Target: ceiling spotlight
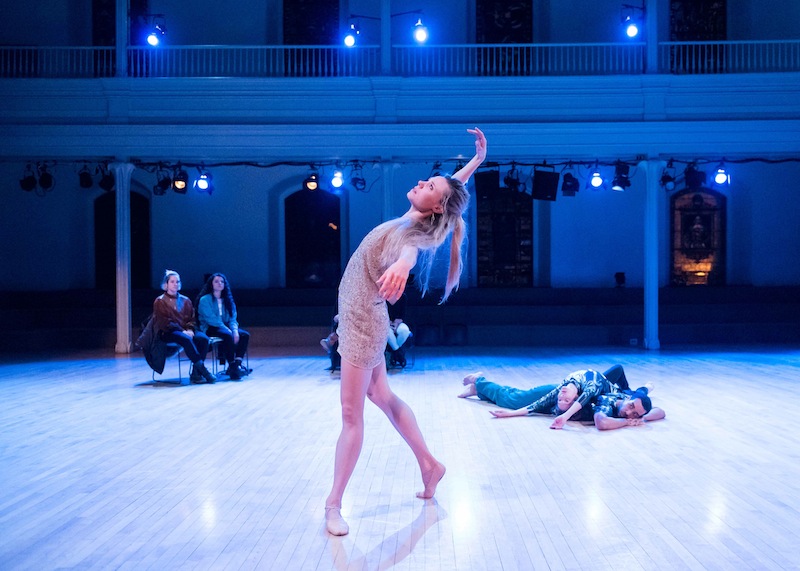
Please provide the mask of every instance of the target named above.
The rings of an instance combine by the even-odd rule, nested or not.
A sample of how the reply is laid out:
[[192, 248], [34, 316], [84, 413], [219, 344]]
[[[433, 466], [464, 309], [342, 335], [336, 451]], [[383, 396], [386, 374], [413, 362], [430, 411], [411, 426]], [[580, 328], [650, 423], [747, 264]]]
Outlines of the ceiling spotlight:
[[193, 188], [199, 192], [211, 194], [214, 189], [213, 182], [213, 178], [210, 172], [201, 167], [197, 167], [200, 176], [193, 182]]
[[589, 183], [593, 189], [599, 189], [603, 186], [604, 182], [599, 170], [599, 166], [596, 162], [596, 164], [589, 179]]
[[576, 178], [572, 172], [565, 172], [562, 176], [562, 185], [561, 189], [564, 196], [574, 196], [579, 191], [580, 187], [580, 181]]
[[317, 172], [312, 165], [312, 169], [308, 176], [303, 182], [303, 189], [310, 191], [316, 191], [319, 187], [319, 176]]
[[101, 168], [102, 175], [100, 180], [98, 184], [103, 191], [109, 192], [113, 190], [115, 185], [115, 180], [114, 176], [106, 164], [105, 166]]
[[331, 180], [331, 185], [335, 188], [339, 188], [344, 184], [343, 174], [341, 170], [338, 169], [334, 171], [334, 174]]
[[422, 24], [421, 18], [418, 18], [413, 30], [413, 36], [416, 42], [420, 44], [424, 44], [428, 39], [428, 31], [426, 27]]
[[615, 176], [612, 182], [611, 190], [618, 191], [624, 191], [624, 189], [630, 187], [631, 183], [628, 177], [630, 166], [620, 161], [618, 161], [615, 166]]
[[41, 189], [45, 191], [50, 191], [54, 187], [55, 181], [53, 176], [47, 169], [47, 164], [43, 164], [39, 166], [39, 178], [38, 182]]
[[362, 167], [360, 163], [356, 162], [353, 167], [351, 178], [350, 182], [356, 191], [363, 192], [366, 188], [366, 182], [363, 176]]
[[725, 185], [730, 183], [730, 176], [725, 167], [723, 162], [721, 162], [716, 169], [714, 176], [714, 181], [716, 185], [720, 186]]
[[645, 8], [643, 3], [642, 6], [638, 6], [627, 4], [622, 4], [620, 15], [621, 22], [626, 36], [631, 39], [637, 38], [639, 36], [641, 27], [642, 26], [645, 14]]
[[78, 173], [79, 177], [79, 187], [86, 189], [93, 187], [93, 182], [92, 175], [89, 169], [87, 164], [85, 164]]
[[526, 184], [520, 180], [520, 175], [518, 169], [513, 161], [511, 168], [504, 178], [504, 183], [506, 187], [513, 191], [518, 192], [525, 192], [526, 188]]
[[639, 29], [638, 25], [636, 21], [632, 19], [629, 15], [623, 23], [625, 27], [625, 32], [628, 38], [635, 38], [639, 33]]
[[687, 188], [696, 189], [705, 185], [706, 181], [706, 173], [697, 169], [695, 164], [691, 162], [687, 167], [684, 174]]
[[188, 180], [188, 173], [184, 170], [182, 168], [180, 164], [178, 164], [172, 178], [172, 187], [175, 192], [181, 194], [186, 194], [187, 190]]
[[20, 180], [20, 185], [21, 189], [27, 192], [33, 191], [37, 184], [37, 180], [35, 175], [31, 164], [28, 164], [25, 169], [23, 176]]
[[358, 36], [360, 35], [360, 31], [358, 27], [355, 23], [351, 23], [348, 31], [344, 38], [344, 45], [347, 47], [353, 47], [356, 45]]
[[172, 180], [168, 170], [160, 165], [157, 171], [156, 170], [157, 182], [153, 189], [153, 194], [157, 196], [161, 196], [165, 195], [167, 190], [172, 186]]

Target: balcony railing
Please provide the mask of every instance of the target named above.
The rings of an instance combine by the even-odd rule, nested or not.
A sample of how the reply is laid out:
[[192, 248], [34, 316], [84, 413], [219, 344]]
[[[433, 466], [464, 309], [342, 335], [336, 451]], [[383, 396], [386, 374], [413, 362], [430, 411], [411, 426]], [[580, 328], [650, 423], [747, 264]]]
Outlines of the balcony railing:
[[659, 44], [659, 69], [669, 73], [682, 74], [747, 73], [800, 71], [800, 41], [725, 42], [665, 42]]
[[[127, 49], [127, 76], [135, 78], [163, 77], [363, 77], [390, 75], [409, 77], [431, 76], [487, 77], [610, 75], [633, 75], [645, 73], [645, 43], [606, 43], [602, 44], [514, 44], [415, 46], [392, 46], [390, 57], [390, 70], [383, 72], [380, 46], [363, 46], [353, 49], [337, 46], [193, 46], [131, 47]], [[780, 72], [800, 71], [800, 40], [783, 41], [735, 42], [665, 42], [658, 45], [658, 72], [672, 74]], [[113, 47], [0, 47], [0, 78], [67, 78], [112, 77], [116, 75], [116, 53]]]

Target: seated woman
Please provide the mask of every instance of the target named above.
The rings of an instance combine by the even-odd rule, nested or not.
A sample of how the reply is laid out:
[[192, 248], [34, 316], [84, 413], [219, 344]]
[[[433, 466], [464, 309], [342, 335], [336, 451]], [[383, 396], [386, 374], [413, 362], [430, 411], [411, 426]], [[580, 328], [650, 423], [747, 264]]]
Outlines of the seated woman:
[[180, 275], [172, 270], [166, 270], [161, 286], [165, 293], [155, 299], [153, 307], [153, 327], [156, 334], [163, 341], [167, 343], [175, 343], [181, 346], [192, 365], [190, 380], [194, 383], [214, 383], [216, 379], [212, 373], [204, 366], [204, 360], [208, 350], [209, 340], [205, 334], [195, 331], [194, 310], [192, 303], [187, 297], [178, 293], [181, 287]]
[[[488, 382], [478, 373], [465, 377], [463, 383], [468, 389], [458, 396], [465, 398], [473, 395], [503, 405], [495, 400], [501, 398], [508, 404], [514, 406], [514, 410], [498, 410], [490, 411], [492, 415], [498, 418], [536, 414], [551, 414], [557, 416], [549, 428], [561, 429], [567, 420], [581, 420], [585, 412], [591, 418], [591, 404], [598, 396], [610, 392], [615, 386], [605, 375], [612, 375], [616, 383], [624, 383], [624, 389], [629, 388], [621, 367], [616, 366], [601, 374], [592, 370], [582, 370], [571, 373], [558, 385], [545, 385], [526, 392]], [[482, 390], [478, 393], [479, 383]]]
[[248, 349], [250, 334], [246, 331], [239, 328], [236, 305], [233, 298], [228, 280], [224, 274], [214, 273], [208, 279], [198, 295], [198, 316], [200, 330], [209, 336], [221, 338], [223, 355], [228, 365], [226, 373], [233, 380], [238, 380], [250, 372], [242, 367], [242, 360]]
[[[389, 367], [406, 368], [405, 344], [412, 334], [408, 325], [404, 322], [403, 318], [405, 313], [405, 294], [394, 304], [386, 304], [390, 319], [390, 328], [387, 337], [387, 350], [389, 353]], [[413, 279], [409, 278], [409, 283], [413, 283]]]
[[337, 329], [339, 321], [338, 312], [333, 318], [329, 335], [326, 337], [320, 340], [320, 344], [330, 358], [330, 366], [327, 370], [332, 372], [340, 368], [341, 364], [341, 358], [338, 352], [338, 336]]

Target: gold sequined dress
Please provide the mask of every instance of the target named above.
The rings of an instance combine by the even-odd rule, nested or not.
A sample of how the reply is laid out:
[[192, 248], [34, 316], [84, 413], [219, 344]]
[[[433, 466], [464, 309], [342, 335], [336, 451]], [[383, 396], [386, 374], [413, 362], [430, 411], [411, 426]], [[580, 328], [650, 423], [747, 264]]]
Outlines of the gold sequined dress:
[[338, 297], [339, 323], [337, 330], [339, 337], [338, 351], [341, 357], [357, 367], [371, 369], [377, 366], [383, 360], [389, 329], [389, 319], [386, 301], [379, 294], [379, 288], [376, 282], [386, 269], [381, 264], [380, 260], [386, 228], [379, 225], [365, 237], [350, 259], [340, 282]]

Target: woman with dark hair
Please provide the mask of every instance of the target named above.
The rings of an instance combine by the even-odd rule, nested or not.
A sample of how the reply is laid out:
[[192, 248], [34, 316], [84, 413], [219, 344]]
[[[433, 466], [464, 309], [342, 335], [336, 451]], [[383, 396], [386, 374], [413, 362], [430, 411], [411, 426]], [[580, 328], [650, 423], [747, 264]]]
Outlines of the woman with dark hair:
[[181, 288], [181, 282], [179, 274], [172, 270], [166, 270], [161, 286], [165, 293], [155, 299], [153, 307], [154, 330], [160, 339], [166, 343], [175, 343], [181, 346], [192, 365], [190, 377], [191, 382], [196, 383], [208, 382], [213, 384], [216, 379], [212, 373], [208, 371], [204, 364], [204, 360], [208, 350], [209, 338], [203, 333], [195, 330], [194, 308], [190, 299], [178, 293]]
[[236, 305], [233, 298], [228, 280], [224, 274], [214, 273], [208, 279], [198, 295], [197, 300], [199, 324], [200, 329], [210, 337], [218, 337], [222, 339], [222, 351], [228, 365], [227, 374], [233, 380], [240, 380], [243, 374], [250, 372], [243, 368], [242, 363], [243, 358], [247, 351], [250, 337], [248, 332], [239, 328]]
[[420, 467], [424, 489], [416, 495], [424, 499], [432, 498], [446, 468], [430, 453], [412, 410], [389, 388], [384, 354], [390, 325], [386, 301], [394, 305], [402, 295], [419, 252], [423, 252], [423, 294], [426, 289], [430, 266], [436, 249], [451, 235], [449, 268], [442, 303], [458, 285], [462, 266], [461, 247], [465, 234], [465, 223], [462, 217], [470, 200], [465, 184], [486, 157], [486, 137], [476, 128], [467, 130], [475, 136], [475, 156], [452, 177], [436, 176], [421, 181], [406, 194], [411, 206], [402, 217], [384, 222], [368, 233], [351, 257], [341, 280], [338, 299], [339, 315], [338, 337], [341, 360], [341, 386], [342, 428], [336, 446], [333, 485], [325, 505], [326, 528], [332, 535], [346, 535], [350, 528], [341, 515], [342, 497], [359, 458], [364, 434], [364, 405], [366, 396], [381, 409], [412, 450]]

